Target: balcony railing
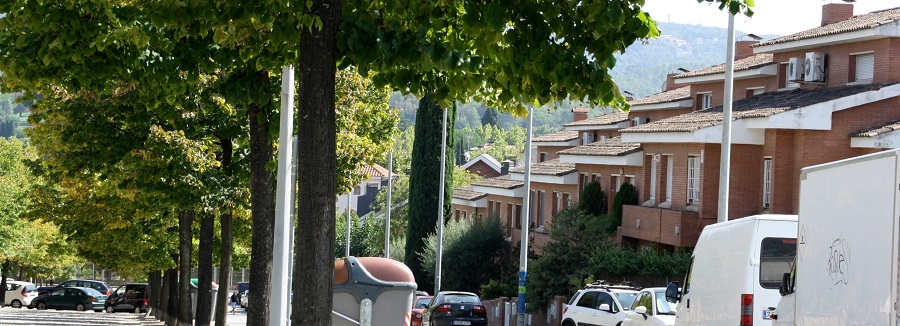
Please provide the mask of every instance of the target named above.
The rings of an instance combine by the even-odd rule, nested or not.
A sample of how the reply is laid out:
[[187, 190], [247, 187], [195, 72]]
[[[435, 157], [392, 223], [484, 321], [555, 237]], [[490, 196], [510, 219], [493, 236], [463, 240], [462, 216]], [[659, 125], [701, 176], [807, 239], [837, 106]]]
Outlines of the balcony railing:
[[691, 247], [695, 246], [703, 227], [710, 224], [715, 223], [715, 219], [701, 219], [696, 212], [630, 205], [624, 205], [622, 223], [619, 229], [619, 234], [624, 237], [654, 242], [680, 247]]

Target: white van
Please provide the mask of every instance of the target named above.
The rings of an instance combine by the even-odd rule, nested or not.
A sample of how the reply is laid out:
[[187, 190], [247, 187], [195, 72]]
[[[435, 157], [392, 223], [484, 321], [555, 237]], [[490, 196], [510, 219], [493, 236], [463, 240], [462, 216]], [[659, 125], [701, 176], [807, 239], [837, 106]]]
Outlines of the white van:
[[784, 273], [789, 272], [796, 253], [797, 215], [757, 215], [705, 226], [692, 255], [688, 273], [680, 291], [678, 282], [670, 283], [665, 294], [671, 302], [680, 300], [677, 309], [675, 325], [762, 325], [771, 323], [769, 307], [774, 307], [780, 298], [779, 287]]

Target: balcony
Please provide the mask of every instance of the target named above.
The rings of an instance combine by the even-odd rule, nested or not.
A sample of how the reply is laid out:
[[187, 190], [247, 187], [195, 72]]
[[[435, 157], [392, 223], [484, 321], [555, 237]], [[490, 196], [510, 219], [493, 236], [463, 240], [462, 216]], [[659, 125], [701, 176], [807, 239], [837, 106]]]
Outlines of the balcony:
[[623, 221], [618, 230], [621, 236], [680, 247], [694, 247], [704, 226], [715, 223], [715, 219], [701, 219], [697, 212], [674, 210], [660, 208], [629, 205], [623, 205]]

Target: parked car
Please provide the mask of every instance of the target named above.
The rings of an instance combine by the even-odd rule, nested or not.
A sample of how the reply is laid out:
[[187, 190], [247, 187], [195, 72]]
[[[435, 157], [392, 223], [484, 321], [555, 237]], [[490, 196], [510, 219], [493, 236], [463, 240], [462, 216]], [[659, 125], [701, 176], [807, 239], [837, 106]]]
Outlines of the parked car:
[[[239, 298], [243, 298], [245, 297], [245, 293], [249, 290], [249, 282], [239, 282], [237, 286], [237, 290], [238, 292]], [[247, 308], [246, 303], [244, 303], [244, 300], [238, 300], [241, 302], [239, 303], [242, 308]]]
[[28, 307], [41, 310], [48, 309], [55, 309], [60, 310], [71, 309], [79, 311], [93, 310], [98, 311], [102, 311], [104, 307], [107, 296], [100, 292], [91, 288], [77, 287], [66, 287], [44, 295], [41, 295], [33, 299]]
[[667, 288], [661, 287], [642, 289], [637, 296], [629, 311], [626, 312], [626, 316], [621, 325], [626, 326], [674, 326], [676, 317], [676, 307], [677, 303], [672, 303], [666, 300], [665, 292]]
[[37, 289], [39, 295], [47, 294], [56, 290], [67, 287], [81, 287], [92, 288], [108, 296], [111, 295], [110, 288], [108, 284], [102, 281], [90, 280], [70, 280], [51, 287], [41, 287]]
[[601, 283], [590, 285], [584, 289], [577, 291], [568, 304], [564, 306], [561, 326], [599, 325], [616, 325], [624, 320], [626, 312], [632, 305], [638, 295], [638, 288], [631, 286], [619, 286], [609, 285]]
[[467, 292], [441, 291], [430, 302], [422, 317], [423, 325], [428, 326], [447, 326], [454, 325], [477, 326], [487, 326], [486, 310], [477, 294]]
[[106, 313], [113, 313], [117, 311], [125, 311], [137, 313], [146, 312], [148, 305], [149, 292], [148, 289], [148, 283], [127, 283], [120, 286], [106, 299], [105, 306]]
[[16, 308], [20, 308], [24, 306], [28, 306], [34, 298], [38, 297], [37, 288], [33, 283], [17, 281], [7, 281], [6, 288], [5, 300], [4, 304]]
[[411, 312], [411, 326], [420, 326], [422, 323], [422, 316], [425, 310], [430, 302], [433, 298], [433, 296], [427, 295], [418, 295], [414, 301], [413, 306]]

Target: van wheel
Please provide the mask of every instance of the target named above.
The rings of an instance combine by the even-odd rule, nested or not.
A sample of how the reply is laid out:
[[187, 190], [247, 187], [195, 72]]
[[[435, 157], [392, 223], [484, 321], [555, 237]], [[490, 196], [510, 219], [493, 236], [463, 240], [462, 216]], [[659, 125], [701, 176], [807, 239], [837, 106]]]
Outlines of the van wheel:
[[10, 305], [13, 308], [17, 308], [17, 309], [22, 307], [22, 303], [18, 300], [16, 299], [17, 300], [13, 300]]
[[108, 307], [107, 305], [105, 309], [106, 313], [113, 313], [115, 312], [113, 306], [109, 305]]
[[85, 309], [85, 308], [84, 304], [80, 303], [79, 303], [75, 306], [75, 310], [78, 311], [84, 311]]

